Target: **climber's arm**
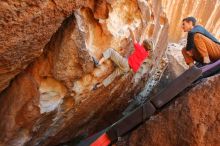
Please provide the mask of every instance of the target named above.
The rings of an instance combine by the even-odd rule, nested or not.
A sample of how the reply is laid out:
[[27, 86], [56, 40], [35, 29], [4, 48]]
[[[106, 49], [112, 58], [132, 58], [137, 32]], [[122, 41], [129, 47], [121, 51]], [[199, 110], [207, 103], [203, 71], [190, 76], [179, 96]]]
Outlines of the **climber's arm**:
[[103, 57], [102, 57], [99, 62], [99, 65], [103, 64], [103, 61], [104, 63], [107, 59]]
[[135, 36], [132, 30], [129, 28], [129, 30], [132, 40], [134, 44], [137, 43]]

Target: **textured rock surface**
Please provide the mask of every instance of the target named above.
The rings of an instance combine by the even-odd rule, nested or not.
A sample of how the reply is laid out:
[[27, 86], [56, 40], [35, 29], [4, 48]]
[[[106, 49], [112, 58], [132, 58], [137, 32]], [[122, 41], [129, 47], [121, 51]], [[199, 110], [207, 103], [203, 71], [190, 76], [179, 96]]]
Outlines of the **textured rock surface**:
[[129, 146], [144, 146], [148, 145], [153, 146], [182, 146], [191, 145], [193, 146], [220, 145], [220, 137], [219, 133], [220, 121], [219, 117], [220, 111], [219, 105], [220, 103], [220, 93], [219, 95], [220, 88], [219, 84], [220, 76], [218, 75], [209, 78], [198, 85], [189, 90], [188, 92], [183, 94], [177, 99], [168, 107], [165, 108], [162, 112], [157, 115], [152, 117], [151, 119], [141, 126], [131, 134], [129, 141]]
[[41, 55], [44, 47], [51, 37], [56, 31], [64, 19], [66, 17], [71, 14], [73, 10], [83, 4], [85, 5], [85, 2], [81, 1], [70, 0], [58, 1], [48, 0], [32, 1], [28, 0], [18, 1], [9, 0], [5, 1], [0, 1], [0, 31], [1, 29], [0, 38], [0, 91], [7, 87], [11, 79], [25, 68], [37, 57]]
[[[50, 146], [67, 141], [78, 136], [92, 133], [112, 123], [118, 118], [119, 114], [127, 104], [127, 101], [141, 91], [148, 82], [150, 77], [156, 73], [156, 69], [159, 65], [166, 49], [168, 36], [168, 21], [172, 25], [169, 30], [170, 40], [179, 40], [183, 35], [180, 31], [180, 20], [188, 14], [196, 15], [204, 25], [218, 36], [219, 15], [218, 14], [219, 1], [212, 0], [209, 5], [208, 1], [196, 1], [201, 8], [204, 4], [211, 11], [200, 13], [196, 10], [185, 13], [184, 9], [189, 7], [192, 1], [151, 0], [147, 1], [143, 0], [122, 0], [118, 1], [108, 0], [47, 0], [35, 2], [27, 0], [19, 1], [6, 0], [0, 2], [0, 105], [0, 145], [21, 146]], [[147, 38], [152, 39], [156, 44], [153, 55], [142, 67], [138, 73], [133, 76], [128, 74], [118, 78], [108, 87], [99, 89], [95, 91], [91, 91], [94, 84], [101, 81], [115, 69], [114, 65], [109, 61], [98, 68], [94, 68], [91, 56], [93, 56], [100, 60], [102, 52], [109, 47], [113, 47], [126, 57], [132, 50], [132, 45], [129, 39], [128, 27], [132, 28], [140, 41]], [[207, 14], [213, 14], [209, 18]], [[180, 8], [183, 12], [179, 13]], [[121, 48], [125, 48], [124, 52]]]
[[166, 53], [168, 61], [168, 71], [173, 74], [173, 79], [174, 79], [184, 72], [187, 68], [188, 70], [188, 65], [186, 65], [185, 61], [182, 54], [182, 49], [185, 45], [185, 43], [183, 44], [181, 44], [181, 41], [180, 43], [176, 44], [178, 43], [172, 43], [168, 44], [167, 52]]
[[[112, 1], [97, 0], [85, 2], [81, 1], [46, 1], [37, 3], [25, 1], [19, 2], [1, 2], [2, 10], [1, 16], [8, 14], [15, 19], [9, 20], [4, 25], [5, 20], [1, 21], [1, 25], [5, 31], [1, 36], [1, 62], [1, 81], [1, 89], [4, 89], [9, 81], [13, 78], [9, 87], [4, 90], [0, 96], [0, 115], [1, 119], [0, 124], [0, 145], [21, 146], [56, 145], [83, 134], [90, 134], [97, 130], [111, 123], [118, 117], [120, 112], [127, 103], [128, 100], [141, 91], [148, 79], [155, 71], [165, 51], [167, 44], [168, 25], [166, 16], [159, 6], [149, 2], [132, 0]], [[109, 61], [98, 68], [94, 68], [91, 56], [100, 59], [103, 51], [108, 47], [112, 47], [119, 51], [122, 55], [127, 56], [132, 50], [132, 45], [128, 38], [129, 34], [128, 27], [131, 27], [135, 32], [139, 41], [147, 38], [151, 39], [155, 42], [156, 46], [150, 60], [148, 59], [138, 73], [133, 76], [128, 74], [116, 79], [111, 85], [105, 88], [101, 88], [95, 91], [91, 91], [94, 84], [101, 81], [114, 70], [113, 64]], [[18, 12], [24, 12], [18, 18], [16, 12]], [[11, 23], [19, 23], [13, 28]], [[121, 52], [121, 47], [126, 49]], [[111, 115], [111, 119], [106, 117]], [[11, 12], [7, 14], [7, 10]]]

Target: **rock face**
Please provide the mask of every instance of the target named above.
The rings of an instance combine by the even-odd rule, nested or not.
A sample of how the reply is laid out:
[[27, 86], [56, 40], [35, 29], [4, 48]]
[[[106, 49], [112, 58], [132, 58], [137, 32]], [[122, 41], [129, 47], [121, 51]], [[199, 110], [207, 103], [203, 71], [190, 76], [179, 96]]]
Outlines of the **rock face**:
[[219, 17], [220, 13], [219, 9], [220, 7], [220, 1], [216, 0], [195, 0], [197, 1], [181, 0], [176, 1], [174, 0], [160, 0], [162, 1], [158, 1], [158, 3], [161, 2], [162, 4], [162, 9], [166, 12], [168, 19], [170, 28], [169, 31], [169, 40], [174, 42], [185, 36], [185, 35], [180, 28], [182, 24], [181, 20], [186, 17], [189, 16], [193, 16], [197, 18], [198, 24], [202, 25], [206, 28], [218, 38], [220, 38], [220, 33], [219, 29], [220, 21]]
[[168, 46], [167, 51], [166, 53], [169, 64], [168, 62], [168, 71], [172, 73], [173, 79], [174, 79], [184, 72], [187, 68], [188, 70], [188, 65], [186, 65], [185, 61], [182, 54], [182, 49], [186, 44], [183, 45], [178, 43], [179, 44], [175, 43], [169, 43]]
[[8, 1], [1, 1], [0, 4], [0, 31], [1, 29], [0, 38], [0, 92], [7, 87], [11, 79], [15, 77], [18, 73], [25, 69], [31, 62], [42, 54], [44, 47], [51, 37], [56, 31], [64, 19], [75, 9], [86, 2], [74, 1], [76, 0], [69, 1], [65, 0], [61, 2], [56, 0], [55, 1], [49, 0], [44, 1], [42, 0], [36, 2], [28, 0], [20, 1], [14, 1], [10, 0]]
[[[158, 0], [122, 0], [118, 1], [108, 0], [41, 0], [36, 2], [27, 0], [19, 1], [6, 0], [0, 2], [0, 90], [0, 145], [7, 146], [52, 146], [67, 141], [72, 138], [83, 135], [90, 134], [112, 123], [119, 117], [122, 110], [127, 105], [127, 101], [139, 93], [149, 81], [150, 77], [156, 74], [156, 70], [159, 65], [167, 47], [168, 39], [168, 33], [170, 40], [179, 40], [182, 36], [179, 29], [175, 30], [176, 26], [174, 22], [180, 23], [181, 18], [189, 14], [198, 14], [198, 12], [177, 13], [178, 8], [188, 8], [192, 3], [188, 1], [184, 1]], [[129, 73], [118, 78], [108, 87], [102, 87], [92, 92], [91, 90], [94, 84], [100, 82], [112, 72], [114, 71], [115, 67], [111, 61], [108, 61], [98, 68], [94, 67], [92, 57], [100, 59], [104, 51], [109, 47], [114, 48], [126, 58], [132, 51], [133, 46], [129, 38], [129, 33], [128, 28], [132, 29], [140, 42], [146, 39], [152, 39], [155, 44], [154, 51], [135, 75]], [[218, 12], [219, 2], [214, 0], [204, 4], [210, 9], [209, 13], [204, 13], [198, 16], [199, 20], [204, 23], [207, 21], [206, 26], [218, 36], [217, 25], [219, 22]], [[201, 1], [198, 1], [200, 7], [205, 3]], [[169, 21], [172, 29], [167, 30]], [[205, 14], [212, 14], [210, 18]]]
[[169, 106], [165, 108], [162, 112], [156, 115], [149, 120], [132, 133], [129, 142], [129, 146], [144, 146], [148, 145], [153, 146], [180, 146], [193, 145], [193, 146], [220, 145], [220, 135], [218, 134], [220, 131], [220, 120], [219, 118], [220, 114], [220, 110], [219, 106], [220, 102], [219, 100], [220, 96], [219, 94], [220, 88], [219, 83], [220, 79], [220, 75], [216, 75], [205, 80], [195, 87], [189, 90], [188, 93], [184, 93]]
[[[127, 101], [133, 97], [142, 90], [148, 79], [155, 71], [166, 49], [167, 44], [168, 26], [166, 15], [160, 8], [161, 6], [150, 2], [133, 0], [111, 1], [100, 0], [92, 1], [48, 1], [35, 2], [23, 1], [15, 2], [11, 1], [1, 2], [1, 20], [0, 25], [4, 31], [1, 33], [0, 48], [1, 57], [0, 74], [0, 90], [2, 91], [0, 95], [0, 131], [0, 145], [21, 146], [41, 146], [45, 145], [52, 146], [67, 141], [72, 138], [82, 135], [89, 134], [112, 123], [127, 104]], [[112, 72], [115, 68], [112, 62], [108, 61], [100, 67], [95, 68], [91, 57], [100, 59], [104, 51], [109, 47], [114, 48], [126, 57], [132, 50], [133, 44], [128, 40], [129, 35], [128, 26], [134, 31], [138, 40], [151, 39], [154, 41], [155, 45], [154, 51], [141, 68], [134, 76], [130, 73], [117, 78], [110, 86], [91, 91], [94, 84], [100, 82]], [[111, 115], [111, 119], [106, 117]]]

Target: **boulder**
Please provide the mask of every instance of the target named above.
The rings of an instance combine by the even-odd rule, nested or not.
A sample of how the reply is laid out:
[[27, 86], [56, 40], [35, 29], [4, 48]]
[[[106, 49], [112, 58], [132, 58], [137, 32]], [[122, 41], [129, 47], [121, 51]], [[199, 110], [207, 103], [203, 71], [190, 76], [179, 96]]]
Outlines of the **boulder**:
[[[108, 0], [46, 0], [32, 1], [28, 0], [16, 1], [9, 0], [0, 2], [0, 96], [0, 145], [7, 146], [51, 146], [68, 141], [73, 138], [92, 134], [97, 131], [111, 124], [121, 116], [121, 112], [127, 105], [129, 100], [134, 97], [143, 90], [146, 84], [150, 86], [151, 76], [161, 77], [157, 74], [157, 69], [163, 61], [168, 42], [182, 39], [186, 35], [182, 33], [180, 27], [182, 18], [190, 14], [196, 16], [200, 22], [210, 30], [214, 34], [219, 35], [218, 31], [219, 15], [219, 1], [214, 0], [194, 1], [148, 0], [122, 0], [118, 1]], [[129, 73], [119, 77], [107, 87], [102, 87], [92, 92], [93, 86], [108, 76], [116, 68], [112, 62], [108, 61], [99, 67], [95, 67], [92, 57], [99, 60], [106, 49], [111, 47], [118, 51], [122, 56], [126, 57], [132, 52], [133, 48], [128, 28], [133, 30], [139, 42], [141, 42], [145, 39], [151, 39], [155, 44], [153, 52], [146, 62], [135, 75]], [[191, 7], [196, 7], [195, 11]], [[200, 10], [204, 5], [204, 9]]]
[[144, 146], [148, 145], [155, 146], [174, 146], [178, 145], [179, 146], [192, 145], [196, 146], [215, 145], [219, 145], [220, 143], [219, 129], [220, 125], [219, 115], [220, 111], [219, 106], [219, 98], [220, 98], [219, 94], [220, 86], [219, 87], [220, 76], [217, 75], [204, 80], [193, 88], [187, 90], [183, 93], [174, 101], [170, 105], [166, 107], [159, 113], [151, 118], [133, 132], [132, 133], [129, 139], [129, 146]]
[[[1, 16], [9, 19], [5, 23], [1, 23], [5, 30], [1, 37], [1, 43], [0, 51], [2, 58], [0, 67], [1, 79], [0, 88], [3, 90], [0, 95], [0, 117], [2, 117], [0, 123], [0, 144], [14, 146], [35, 146], [39, 145], [44, 146], [50, 146], [65, 142], [73, 138], [80, 136], [89, 135], [105, 127], [112, 123], [121, 116], [121, 112], [125, 107], [130, 99], [140, 92], [148, 80], [150, 71], [155, 70], [166, 50], [168, 29], [168, 23], [160, 23], [161, 18], [166, 20], [166, 17], [162, 11], [156, 11], [160, 6], [153, 8], [148, 2], [142, 3], [135, 0], [109, 1], [101, 0], [94, 1], [48, 1], [30, 2], [26, 1], [12, 2], [1, 2], [4, 7]], [[92, 57], [99, 60], [105, 50], [111, 47], [126, 57], [132, 52], [133, 46], [129, 38], [129, 26], [134, 32], [139, 42], [145, 39], [152, 39], [155, 43], [154, 52], [148, 60], [134, 76], [130, 73], [119, 77], [107, 87], [101, 87], [94, 91], [92, 89], [95, 84], [101, 81], [114, 71], [115, 65], [109, 60], [99, 67], [95, 67]], [[148, 16], [149, 11], [155, 15], [154, 19]], [[13, 27], [12, 23], [18, 24]], [[141, 3], [142, 10], [139, 9]], [[142, 11], [144, 7], [147, 11]], [[18, 18], [16, 13], [20, 13]]]

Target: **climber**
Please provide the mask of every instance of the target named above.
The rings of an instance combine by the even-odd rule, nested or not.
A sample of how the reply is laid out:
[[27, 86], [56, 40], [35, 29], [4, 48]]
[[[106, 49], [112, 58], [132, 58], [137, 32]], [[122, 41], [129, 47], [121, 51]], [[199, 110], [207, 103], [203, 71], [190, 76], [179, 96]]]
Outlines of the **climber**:
[[93, 58], [94, 62], [95, 62], [96, 66], [98, 66], [102, 64], [108, 59], [111, 59], [117, 66], [117, 67], [113, 72], [112, 74], [111, 74], [105, 79], [100, 83], [95, 84], [93, 88], [93, 90], [94, 90], [104, 85], [106, 87], [118, 76], [124, 74], [128, 72], [132, 69], [135, 72], [137, 72], [142, 63], [143, 63], [144, 59], [148, 57], [149, 55], [149, 51], [152, 51], [153, 47], [153, 42], [149, 40], [144, 40], [141, 46], [138, 42], [137, 42], [135, 37], [134, 34], [131, 29], [129, 29], [130, 33], [134, 46], [135, 50], [133, 52], [128, 58], [129, 59], [122, 57], [117, 51], [112, 48], [107, 49], [103, 54], [103, 56], [98, 62], [97, 60]]
[[182, 20], [182, 28], [184, 32], [188, 32], [187, 41], [187, 46], [182, 49], [182, 53], [184, 57], [186, 64], [190, 66], [188, 67], [192, 67], [194, 65], [194, 61], [196, 61], [196, 66], [200, 67], [204, 65], [209, 64], [216, 61], [216, 60], [220, 59], [220, 42], [211, 34], [203, 27], [200, 25], [196, 25], [196, 19], [193, 17], [187, 17]]

